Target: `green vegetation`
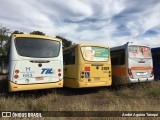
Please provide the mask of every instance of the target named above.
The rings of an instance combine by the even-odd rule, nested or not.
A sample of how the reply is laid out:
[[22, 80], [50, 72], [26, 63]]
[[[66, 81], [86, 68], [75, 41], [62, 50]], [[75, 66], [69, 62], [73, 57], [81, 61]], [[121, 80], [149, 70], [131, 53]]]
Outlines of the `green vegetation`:
[[6, 44], [9, 38], [9, 36], [8, 36], [10, 32], [10, 30], [2, 25], [1, 23], [0, 26], [0, 56], [6, 56], [7, 52], [6, 50], [7, 48], [7, 44]]
[[[0, 96], [0, 111], [160, 111], [160, 101], [159, 103], [160, 95], [159, 89], [160, 87], [160, 81], [153, 81], [155, 82], [147, 83], [142, 83], [123, 86], [121, 86], [115, 89], [115, 88], [110, 87], [96, 88], [74, 89], [63, 88], [61, 89], [50, 89], [46, 90], [32, 91], [16, 92], [7, 94], [5, 93], [1, 93]], [[63, 118], [61, 119], [65, 119], [67, 118]]]
[[40, 31], [34, 31], [29, 34], [40, 35], [44, 35], [45, 37], [45, 33], [44, 33]]
[[56, 36], [56, 38], [58, 38], [62, 40], [63, 48], [63, 49], [71, 46], [72, 45], [74, 45], [74, 43], [71, 43], [73, 42], [69, 40], [60, 36]]
[[23, 32], [16, 30], [11, 34], [25, 34]]

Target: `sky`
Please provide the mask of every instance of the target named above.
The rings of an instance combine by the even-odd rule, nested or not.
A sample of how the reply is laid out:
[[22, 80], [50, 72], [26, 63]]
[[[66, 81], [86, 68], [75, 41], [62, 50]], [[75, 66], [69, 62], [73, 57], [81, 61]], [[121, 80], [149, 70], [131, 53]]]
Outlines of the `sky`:
[[148, 45], [152, 47], [156, 47], [160, 46], [160, 0], [0, 0], [0, 24], [8, 28], [12, 31], [18, 30], [25, 33], [29, 33], [35, 31], [41, 31], [47, 35], [53, 37], [57, 35], [61, 36], [70, 40], [75, 43], [96, 43], [106, 45], [112, 47], [122, 45], [128, 42], [134, 42], [138, 44]]

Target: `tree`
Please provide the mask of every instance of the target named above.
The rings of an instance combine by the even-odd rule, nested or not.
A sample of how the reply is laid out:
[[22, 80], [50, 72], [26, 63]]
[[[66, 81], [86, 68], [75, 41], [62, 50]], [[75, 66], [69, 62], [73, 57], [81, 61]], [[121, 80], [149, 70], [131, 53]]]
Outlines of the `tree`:
[[10, 28], [9, 30], [6, 26], [5, 28], [1, 23], [0, 26], [0, 69], [3, 61], [4, 62], [6, 59], [7, 54], [8, 50], [7, 52], [8, 48], [8, 47], [9, 45], [8, 46], [9, 35], [8, 35], [10, 32]]
[[6, 26], [5, 28], [1, 23], [0, 28], [0, 56], [6, 56], [7, 52], [6, 47], [7, 49], [6, 44], [7, 42], [8, 44], [9, 36], [8, 34], [10, 33], [10, 28], [9, 30]]
[[16, 30], [11, 34], [25, 34], [23, 32]]
[[62, 40], [63, 48], [63, 49], [68, 47], [74, 44], [75, 43], [71, 43], [73, 42], [69, 40], [60, 36], [56, 36], [56, 38], [58, 38]]
[[44, 35], [45, 37], [45, 33], [44, 33], [40, 31], [34, 31], [29, 34], [41, 35]]

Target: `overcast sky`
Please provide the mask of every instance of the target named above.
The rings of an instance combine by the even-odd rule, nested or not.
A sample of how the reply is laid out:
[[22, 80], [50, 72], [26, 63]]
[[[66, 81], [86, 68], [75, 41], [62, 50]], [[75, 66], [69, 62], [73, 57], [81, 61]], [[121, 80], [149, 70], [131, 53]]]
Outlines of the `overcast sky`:
[[66, 38], [76, 43], [97, 43], [110, 46], [111, 47], [119, 45], [124, 44], [128, 41], [138, 42], [136, 43], [140, 44], [145, 44], [149, 45], [153, 47], [160, 46], [160, 0], [0, 0], [0, 24], [9, 28], [13, 31], [18, 30], [27, 33], [37, 30], [41, 31], [50, 36], [54, 36], [58, 35]]

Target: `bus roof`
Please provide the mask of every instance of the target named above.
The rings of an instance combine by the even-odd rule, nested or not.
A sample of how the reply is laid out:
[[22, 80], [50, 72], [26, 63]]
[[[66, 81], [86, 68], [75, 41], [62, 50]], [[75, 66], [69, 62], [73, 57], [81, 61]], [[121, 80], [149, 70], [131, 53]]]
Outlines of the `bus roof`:
[[38, 38], [47, 39], [59, 41], [63, 41], [61, 39], [54, 37], [47, 36], [41, 35], [27, 34], [12, 34], [11, 36], [15, 38], [18, 37], [27, 37]]
[[150, 50], [155, 51], [159, 51], [160, 49], [160, 47], [155, 47], [157, 48], [153, 48]]
[[122, 49], [124, 49], [131, 45], [140, 46], [146, 46], [150, 47], [148, 45], [136, 44], [132, 42], [128, 42], [125, 44], [120, 46], [112, 47], [110, 50], [112, 51]]
[[84, 46], [96, 46], [109, 48], [110, 47], [98, 44], [90, 44], [82, 43], [80, 44], [76, 44], [71, 46], [64, 49], [64, 51], [70, 49], [75, 48], [73, 47], [81, 46], [79, 47]]

